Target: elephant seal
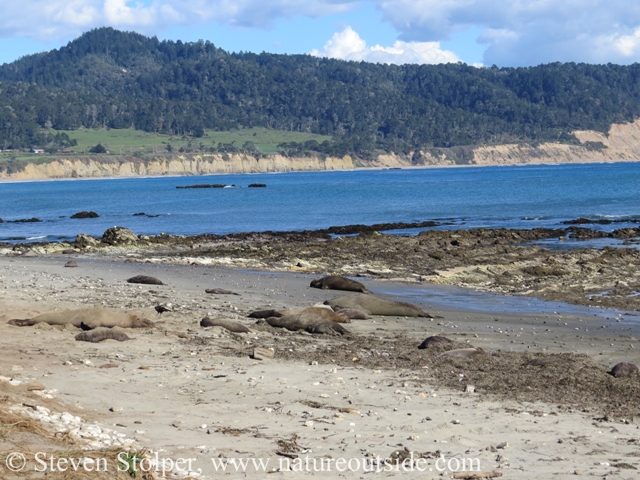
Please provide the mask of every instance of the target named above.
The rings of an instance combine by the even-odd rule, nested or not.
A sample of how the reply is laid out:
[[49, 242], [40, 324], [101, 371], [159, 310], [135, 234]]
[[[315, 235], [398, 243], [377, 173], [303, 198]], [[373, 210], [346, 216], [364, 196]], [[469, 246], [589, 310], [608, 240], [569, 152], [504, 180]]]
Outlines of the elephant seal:
[[370, 291], [361, 283], [342, 276], [331, 275], [311, 281], [310, 287], [314, 288], [325, 289], [341, 290], [367, 293]]
[[271, 317], [266, 319], [266, 322], [273, 327], [281, 328], [285, 328], [292, 331], [304, 330], [313, 334], [320, 334], [343, 335], [349, 333], [341, 324], [324, 319], [310, 317], [303, 314], [290, 314], [279, 317]]
[[479, 347], [475, 348], [466, 348], [446, 351], [438, 355], [440, 357], [467, 358], [479, 356], [486, 356], [486, 353], [482, 348]]
[[159, 285], [166, 285], [162, 281], [154, 277], [143, 275], [139, 275], [126, 279], [128, 283], [140, 284]]
[[202, 327], [207, 327], [218, 326], [224, 328], [229, 331], [235, 333], [249, 333], [250, 331], [247, 327], [237, 322], [225, 319], [216, 319], [208, 317], [205, 317], [201, 320], [200, 325]]
[[124, 341], [131, 340], [131, 338], [119, 329], [115, 328], [108, 328], [100, 327], [92, 330], [83, 332], [75, 336], [75, 340], [94, 343], [98, 343], [110, 339], [118, 341]]
[[313, 307], [308, 307], [296, 312], [291, 312], [303, 315], [307, 318], [312, 319], [326, 320], [338, 323], [351, 323], [350, 318], [346, 315], [342, 313], [334, 312], [331, 308]]
[[74, 268], [79, 266], [78, 265], [77, 262], [73, 261], [69, 261], [65, 263], [64, 267], [70, 268]]
[[373, 295], [357, 294], [326, 300], [324, 303], [332, 307], [353, 308], [360, 310], [371, 315], [394, 316], [422, 317], [431, 318], [441, 318], [425, 312], [418, 307], [409, 303], [384, 299]]
[[626, 362], [622, 362], [615, 365], [609, 373], [611, 375], [616, 378], [622, 378], [630, 376], [636, 376], [640, 374], [638, 367], [634, 364]]
[[214, 288], [212, 289], [206, 289], [205, 292], [209, 294], [214, 294], [233, 295], [241, 295], [237, 293], [232, 291], [220, 288]]
[[248, 316], [250, 318], [256, 318], [263, 319], [271, 317], [281, 317], [284, 315], [283, 314], [276, 310], [258, 310], [260, 311], [255, 311], [250, 313]]
[[366, 313], [362, 311], [357, 309], [338, 307], [332, 307], [335, 312], [343, 314], [352, 319], [362, 320], [366, 320], [370, 318]]
[[39, 315], [30, 319], [18, 319], [10, 320], [8, 324], [16, 326], [31, 326], [40, 323], [46, 323], [50, 325], [60, 325], [71, 324], [79, 328], [94, 329], [100, 327], [106, 327], [108, 328], [116, 326], [123, 328], [144, 328], [154, 326], [153, 322], [140, 318], [135, 315], [114, 310], [99, 308], [87, 308], [72, 310], [52, 312]]
[[438, 347], [448, 345], [455, 343], [453, 341], [445, 337], [441, 336], [430, 336], [423, 341], [418, 347], [418, 349], [426, 349]]

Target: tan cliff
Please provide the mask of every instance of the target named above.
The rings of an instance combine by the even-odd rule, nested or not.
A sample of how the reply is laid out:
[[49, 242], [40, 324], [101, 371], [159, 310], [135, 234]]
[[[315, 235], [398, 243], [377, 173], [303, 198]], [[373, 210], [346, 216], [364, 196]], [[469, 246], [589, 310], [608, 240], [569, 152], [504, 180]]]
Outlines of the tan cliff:
[[223, 174], [228, 173], [257, 173], [352, 169], [356, 167], [350, 156], [341, 158], [329, 157], [322, 159], [318, 157], [289, 158], [279, 155], [271, 155], [259, 158], [247, 155], [202, 154], [201, 155], [178, 156], [169, 158], [161, 157], [145, 160], [132, 157], [98, 157], [64, 158], [45, 163], [25, 165], [24, 170], [11, 173], [1, 172], [0, 179], [27, 180], [63, 178], [137, 177], [142, 176]]
[[26, 165], [23, 170], [11, 172], [0, 171], [0, 180], [27, 180], [69, 178], [95, 178], [173, 175], [195, 175], [237, 173], [265, 173], [276, 172], [346, 170], [358, 168], [383, 168], [470, 165], [508, 165], [612, 162], [640, 161], [640, 120], [632, 123], [612, 125], [607, 135], [592, 131], [577, 131], [573, 134], [582, 144], [576, 145], [553, 143], [543, 143], [535, 145], [525, 143], [484, 146], [455, 147], [446, 149], [435, 148], [407, 156], [385, 154], [369, 161], [353, 159], [349, 156], [341, 157], [285, 157], [281, 155], [268, 155], [258, 158], [243, 154], [198, 154], [140, 159], [133, 157], [79, 157], [59, 158], [50, 162]]

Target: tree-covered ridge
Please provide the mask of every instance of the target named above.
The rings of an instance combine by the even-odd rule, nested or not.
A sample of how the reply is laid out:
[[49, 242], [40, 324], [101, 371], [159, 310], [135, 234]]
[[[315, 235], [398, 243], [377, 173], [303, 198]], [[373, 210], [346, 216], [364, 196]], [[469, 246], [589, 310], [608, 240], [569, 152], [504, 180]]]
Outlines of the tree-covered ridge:
[[636, 120], [640, 115], [640, 66], [569, 64], [558, 63], [526, 68], [476, 68], [461, 64], [429, 65], [385, 65], [345, 61], [308, 56], [224, 52], [209, 42], [188, 43], [165, 41], [103, 27], [87, 33], [62, 48], [46, 53], [28, 56], [0, 67], [0, 145], [19, 147], [34, 144], [45, 127], [66, 130], [87, 127], [134, 128], [151, 132], [202, 136], [205, 129], [224, 130], [245, 125], [332, 135], [336, 141], [317, 147], [325, 153], [353, 153], [364, 157], [378, 150], [408, 153], [417, 149], [521, 141], [573, 141], [569, 133], [582, 128], [607, 132], [611, 124]]

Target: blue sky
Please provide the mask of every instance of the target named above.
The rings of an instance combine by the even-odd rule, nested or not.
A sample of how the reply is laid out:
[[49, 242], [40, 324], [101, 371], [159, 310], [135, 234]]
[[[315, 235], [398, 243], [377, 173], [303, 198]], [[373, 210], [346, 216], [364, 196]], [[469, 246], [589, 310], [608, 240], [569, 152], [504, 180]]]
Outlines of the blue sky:
[[189, 0], [152, 0], [138, 1], [116, 0], [0, 0], [3, 14], [0, 20], [0, 63], [11, 62], [21, 56], [60, 47], [89, 29], [104, 26], [136, 31], [161, 38], [186, 41], [209, 40], [225, 50], [299, 54], [304, 53], [338, 58], [386, 63], [437, 63], [461, 61], [473, 65], [526, 66], [557, 61], [627, 64], [640, 61], [640, 4], [626, 0], [500, 0], [373, 0], [363, 1], [341, 0]]

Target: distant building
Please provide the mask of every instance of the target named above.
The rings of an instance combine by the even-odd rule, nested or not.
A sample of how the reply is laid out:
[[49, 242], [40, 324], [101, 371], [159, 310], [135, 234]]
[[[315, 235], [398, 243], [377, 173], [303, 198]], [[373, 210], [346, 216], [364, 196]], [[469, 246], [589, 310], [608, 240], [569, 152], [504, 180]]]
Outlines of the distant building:
[[34, 148], [33, 147], [30, 151], [30, 153], [33, 153], [40, 154], [44, 153], [44, 149]]

